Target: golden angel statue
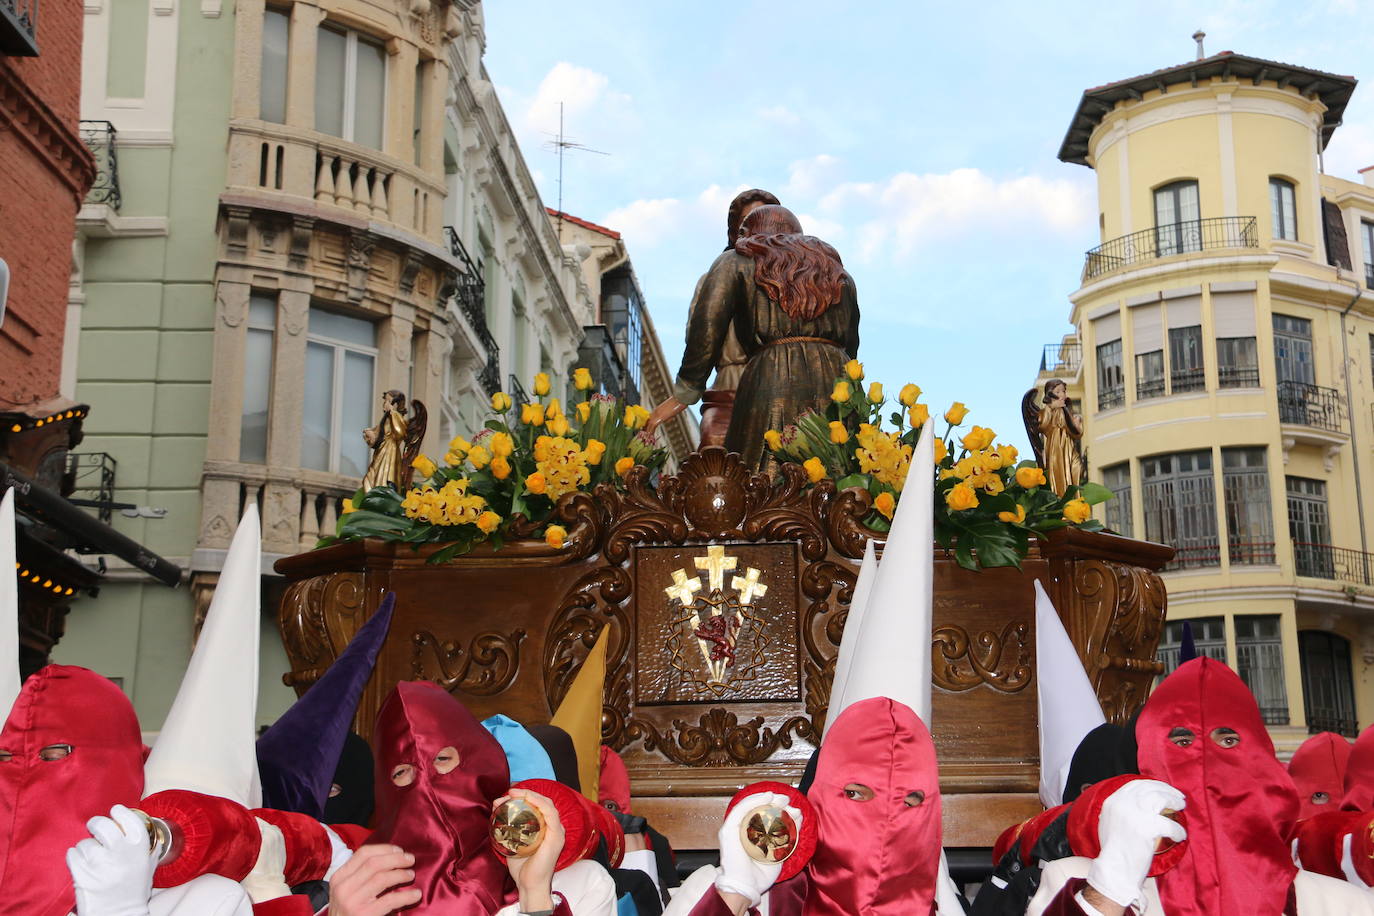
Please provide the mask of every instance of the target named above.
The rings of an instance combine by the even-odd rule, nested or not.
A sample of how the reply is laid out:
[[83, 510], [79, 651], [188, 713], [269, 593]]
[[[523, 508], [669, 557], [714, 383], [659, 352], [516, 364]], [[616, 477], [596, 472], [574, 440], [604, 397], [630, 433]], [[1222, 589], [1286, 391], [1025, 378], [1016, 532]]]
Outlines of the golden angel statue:
[[365, 443], [372, 449], [373, 454], [361, 486], [365, 493], [375, 487], [389, 485], [401, 490], [409, 486], [412, 462], [419, 454], [427, 424], [427, 410], [420, 400], [410, 401], [411, 416], [407, 419], [407, 399], [402, 391], [390, 390], [382, 395], [383, 416], [377, 425], [362, 432]]
[[1085, 479], [1086, 466], [1081, 447], [1083, 429], [1081, 416], [1074, 412], [1071, 399], [1067, 397], [1067, 385], [1062, 379], [1051, 379], [1045, 383], [1040, 407], [1035, 402], [1039, 391], [1030, 388], [1022, 398], [1022, 412], [1027, 434], [1039, 465], [1043, 468], [1049, 487], [1061, 497], [1070, 486], [1081, 485]]

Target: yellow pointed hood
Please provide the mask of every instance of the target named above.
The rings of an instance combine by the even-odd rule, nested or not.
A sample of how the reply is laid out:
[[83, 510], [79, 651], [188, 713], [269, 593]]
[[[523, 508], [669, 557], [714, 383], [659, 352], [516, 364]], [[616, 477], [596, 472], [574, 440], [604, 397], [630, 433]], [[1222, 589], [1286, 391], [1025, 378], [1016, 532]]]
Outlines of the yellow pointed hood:
[[576, 674], [571, 685], [551, 720], [551, 724], [564, 730], [572, 739], [578, 757], [578, 772], [582, 794], [594, 803], [598, 803], [600, 760], [601, 726], [609, 626], [604, 626], [594, 645]]

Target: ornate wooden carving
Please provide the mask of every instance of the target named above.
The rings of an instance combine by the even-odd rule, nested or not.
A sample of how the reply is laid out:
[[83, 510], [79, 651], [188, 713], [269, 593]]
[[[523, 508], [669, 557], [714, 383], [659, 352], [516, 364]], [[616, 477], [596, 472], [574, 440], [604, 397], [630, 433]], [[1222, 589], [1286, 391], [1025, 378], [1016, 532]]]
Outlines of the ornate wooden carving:
[[955, 625], [940, 626], [933, 633], [933, 662], [932, 677], [935, 685], [951, 691], [964, 691], [983, 685], [1008, 693], [1020, 691], [1031, 683], [1034, 663], [1033, 648], [1030, 642], [1030, 627], [1023, 619], [1007, 622], [1000, 632], [985, 629], [974, 638], [962, 627]]
[[1097, 689], [1108, 720], [1124, 725], [1145, 700], [1154, 677], [1163, 672], [1163, 664], [1153, 659], [1165, 617], [1166, 589], [1157, 572], [1135, 566], [1103, 560], [1086, 560], [1079, 563], [1073, 581], [1074, 592], [1080, 597], [1084, 616], [1091, 624], [1084, 628], [1084, 640], [1076, 641], [1091, 681]]
[[809, 719], [803, 716], [795, 716], [787, 720], [776, 730], [765, 727], [763, 717], [756, 717], [741, 725], [736, 715], [716, 706], [701, 715], [696, 726], [679, 719], [672, 720], [673, 733], [666, 735], [660, 733], [651, 723], [636, 719], [627, 729], [629, 738], [642, 740], [646, 749], [659, 752], [675, 763], [691, 767], [746, 765], [757, 764], [767, 760], [778, 748], [792, 747], [791, 734], [813, 743], [818, 737]]
[[418, 630], [411, 635], [414, 648], [411, 669], [414, 679], [434, 681], [449, 690], [457, 689], [470, 694], [489, 696], [497, 694], [509, 687], [518, 669], [520, 645], [527, 635], [525, 630], [518, 628], [508, 634], [493, 632], [482, 633], [473, 638], [466, 648], [454, 640], [441, 640], [427, 630]]
[[283, 676], [283, 682], [300, 690], [311, 686], [339, 654], [365, 618], [362, 614], [364, 601], [363, 575], [355, 573], [335, 573], [294, 582], [287, 586], [279, 612], [279, 626], [286, 651], [293, 664], [293, 670]]

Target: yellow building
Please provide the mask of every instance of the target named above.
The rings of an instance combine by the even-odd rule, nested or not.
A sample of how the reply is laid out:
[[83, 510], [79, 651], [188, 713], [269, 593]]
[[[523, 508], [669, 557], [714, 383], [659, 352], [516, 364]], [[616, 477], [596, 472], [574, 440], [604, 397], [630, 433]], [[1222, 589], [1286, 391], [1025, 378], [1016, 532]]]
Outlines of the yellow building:
[[1324, 174], [1322, 154], [1356, 84], [1356, 79], [1227, 52], [1085, 91], [1058, 156], [1097, 172], [1101, 244], [1087, 253], [1069, 317], [1077, 332], [1045, 350], [1038, 382], [1064, 377], [1083, 417], [1090, 478], [1105, 483], [1118, 497], [1099, 508], [1107, 525], [1122, 533], [1175, 546], [1179, 555], [1166, 573], [1169, 619], [1160, 658], [1175, 665], [1183, 621], [1190, 620], [1199, 651], [1228, 661], [1250, 684], [1282, 750], [1290, 750], [1311, 730], [1351, 733], [1374, 720], [1374, 556], [1369, 551], [1374, 507], [1374, 188]]

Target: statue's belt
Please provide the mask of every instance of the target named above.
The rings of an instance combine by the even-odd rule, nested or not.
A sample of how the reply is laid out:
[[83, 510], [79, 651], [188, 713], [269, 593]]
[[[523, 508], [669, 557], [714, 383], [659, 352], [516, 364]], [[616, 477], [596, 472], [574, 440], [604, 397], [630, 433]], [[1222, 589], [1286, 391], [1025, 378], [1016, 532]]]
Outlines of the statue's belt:
[[775, 339], [762, 345], [765, 347], [772, 347], [786, 344], [801, 343], [807, 343], [811, 342], [825, 344], [837, 348], [842, 348], [842, 344], [826, 338], [811, 336], [793, 336]]

